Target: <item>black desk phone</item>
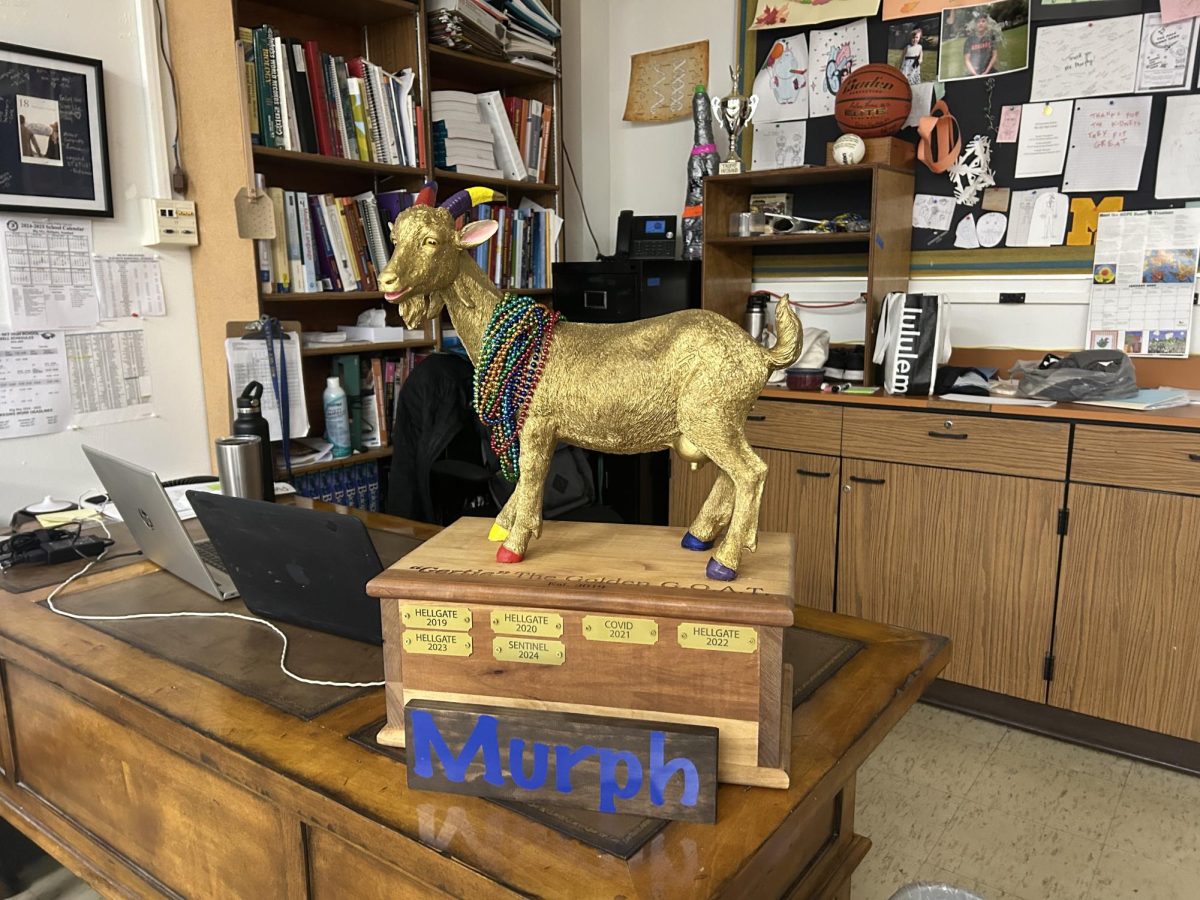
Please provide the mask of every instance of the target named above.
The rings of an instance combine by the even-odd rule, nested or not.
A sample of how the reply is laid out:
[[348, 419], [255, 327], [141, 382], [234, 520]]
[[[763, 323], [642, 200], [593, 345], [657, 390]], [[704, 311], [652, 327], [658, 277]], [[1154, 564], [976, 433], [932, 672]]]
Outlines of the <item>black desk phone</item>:
[[617, 227], [616, 254], [617, 258], [640, 259], [674, 259], [676, 255], [677, 218], [673, 215], [667, 216], [635, 216], [631, 210], [622, 210], [619, 215]]

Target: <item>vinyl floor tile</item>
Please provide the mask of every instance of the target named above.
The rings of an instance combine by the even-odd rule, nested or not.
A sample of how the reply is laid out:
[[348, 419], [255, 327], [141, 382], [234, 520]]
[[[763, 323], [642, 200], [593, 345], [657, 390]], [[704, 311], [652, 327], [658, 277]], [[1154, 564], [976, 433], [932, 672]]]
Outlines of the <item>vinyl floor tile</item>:
[[963, 796], [982, 770], [993, 749], [989, 744], [971, 741], [947, 732], [929, 728], [906, 717], [883, 741], [872, 756], [872, 770], [882, 769], [906, 780], [934, 788], [956, 796]]
[[894, 856], [925, 860], [961, 803], [961, 799], [939, 790], [904, 780], [887, 772], [881, 772], [866, 785], [859, 788], [855, 827], [858, 832], [869, 836], [873, 842]]
[[1109, 848], [1104, 848], [1088, 896], [1088, 900], [1120, 900], [1125, 897], [1140, 900], [1195, 900], [1200, 894], [1200, 868], [1182, 868]]
[[[1154, 861], [1200, 870], [1200, 807], [1188, 796], [1166, 796], [1155, 793], [1140, 793], [1127, 785], [1116, 810], [1106, 841], [1106, 847]], [[1198, 883], [1195, 896], [1200, 898], [1200, 883]]]

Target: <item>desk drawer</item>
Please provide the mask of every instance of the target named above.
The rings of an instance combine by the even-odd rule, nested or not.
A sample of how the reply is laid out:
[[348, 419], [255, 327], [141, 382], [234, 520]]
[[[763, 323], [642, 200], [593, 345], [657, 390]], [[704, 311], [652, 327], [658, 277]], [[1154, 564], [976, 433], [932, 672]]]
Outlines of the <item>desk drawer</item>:
[[838, 406], [798, 403], [783, 401], [758, 400], [748, 415], [745, 431], [749, 442], [754, 446], [832, 455], [840, 454], [842, 410]]
[[920, 413], [873, 409], [845, 409], [843, 424], [843, 456], [1008, 475], [1054, 479], [1065, 479], [1069, 428], [1066, 423], [1034, 422], [996, 417], [966, 416], [949, 413]]
[[1132, 428], [1079, 425], [1076, 430], [1072, 459], [1072, 481], [1200, 495], [1200, 434]]

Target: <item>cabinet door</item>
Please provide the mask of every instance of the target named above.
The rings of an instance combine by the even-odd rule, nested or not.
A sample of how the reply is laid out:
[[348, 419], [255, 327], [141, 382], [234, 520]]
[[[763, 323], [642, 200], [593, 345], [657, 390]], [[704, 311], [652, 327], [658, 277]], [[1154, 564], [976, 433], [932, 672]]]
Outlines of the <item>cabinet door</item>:
[[1057, 514], [1062, 502], [1063, 484], [1047, 481], [847, 459], [843, 460], [839, 558], [838, 611], [872, 620], [948, 636], [953, 641], [952, 661], [942, 675], [951, 680], [1034, 701], [1045, 702], [1044, 659], [1050, 645], [1058, 548]]
[[761, 507], [760, 531], [780, 531], [794, 534], [796, 541], [795, 578], [797, 603], [829, 611], [833, 610], [833, 587], [835, 563], [840, 462], [839, 458], [797, 452], [754, 448], [769, 466]]
[[1075, 711], [1195, 741], [1200, 740], [1200, 603], [1197, 598], [1197, 574], [1200, 570], [1200, 498], [1107, 487], [1072, 485], [1070, 489], [1070, 522], [1066, 537], [1055, 642], [1056, 663], [1049, 702]]

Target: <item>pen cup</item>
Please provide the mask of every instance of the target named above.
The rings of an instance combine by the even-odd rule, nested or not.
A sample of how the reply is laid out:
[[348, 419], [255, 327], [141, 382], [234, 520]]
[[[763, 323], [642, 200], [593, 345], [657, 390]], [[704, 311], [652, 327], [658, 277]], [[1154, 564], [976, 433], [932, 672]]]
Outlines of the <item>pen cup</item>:
[[218, 475], [223, 495], [258, 500], [263, 499], [263, 479], [260, 444], [262, 439], [255, 435], [237, 435], [218, 438], [215, 444]]

